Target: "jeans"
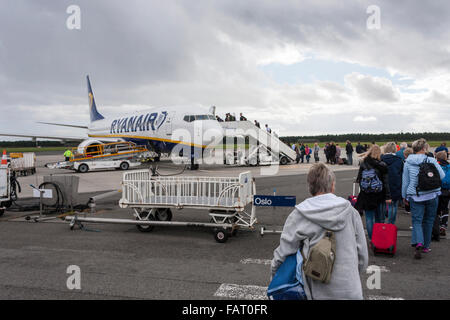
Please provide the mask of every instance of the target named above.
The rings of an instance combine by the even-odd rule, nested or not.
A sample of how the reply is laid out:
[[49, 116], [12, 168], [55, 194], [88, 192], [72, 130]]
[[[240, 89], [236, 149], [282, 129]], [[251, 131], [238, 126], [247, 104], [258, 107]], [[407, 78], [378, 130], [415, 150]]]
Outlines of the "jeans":
[[[396, 220], [397, 212], [399, 201], [400, 200], [394, 200], [396, 201], [392, 201], [392, 203], [388, 205], [385, 203], [383, 203], [383, 204], [382, 210], [384, 214], [388, 209], [388, 223], [391, 224], [395, 224]], [[387, 210], [386, 208], [387, 205]], [[383, 220], [384, 222], [384, 219]]]
[[352, 153], [347, 153], [347, 159], [348, 165], [353, 165], [353, 158]]
[[412, 199], [410, 199], [411, 212], [412, 220], [412, 228], [413, 226], [411, 244], [417, 244], [422, 243], [425, 248], [429, 248], [431, 241], [432, 231], [434, 220], [436, 216], [437, 209], [438, 203], [438, 197], [430, 200], [420, 202], [416, 202]]
[[374, 223], [383, 223], [385, 219], [383, 208], [383, 204], [381, 202], [376, 209], [369, 210], [365, 210], [366, 224], [367, 231], [368, 233], [369, 239], [372, 239], [372, 235], [373, 227]]

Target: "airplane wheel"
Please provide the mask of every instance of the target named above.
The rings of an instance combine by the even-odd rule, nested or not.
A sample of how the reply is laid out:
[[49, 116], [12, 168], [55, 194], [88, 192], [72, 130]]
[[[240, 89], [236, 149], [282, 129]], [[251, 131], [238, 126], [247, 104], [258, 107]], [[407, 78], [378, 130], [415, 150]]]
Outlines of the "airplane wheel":
[[229, 237], [227, 230], [222, 228], [217, 228], [215, 229], [214, 230], [214, 237], [216, 241], [220, 243], [225, 243], [228, 239], [228, 235]]
[[78, 172], [83, 173], [84, 173], [88, 172], [89, 168], [88, 165], [87, 165], [83, 163], [84, 164], [81, 164], [78, 168]]
[[[136, 225], [137, 229], [142, 232], [151, 232], [154, 228], [154, 226], [152, 225]], [[153, 215], [149, 215], [148, 220], [149, 221], [154, 221], [155, 219]], [[142, 221], [137, 217], [136, 216], [136, 220]]]
[[127, 162], [122, 162], [120, 165], [120, 169], [123, 170], [128, 170], [129, 168], [129, 163]]
[[155, 217], [157, 221], [171, 221], [172, 219], [172, 213], [170, 209], [168, 208], [162, 208], [156, 210]]

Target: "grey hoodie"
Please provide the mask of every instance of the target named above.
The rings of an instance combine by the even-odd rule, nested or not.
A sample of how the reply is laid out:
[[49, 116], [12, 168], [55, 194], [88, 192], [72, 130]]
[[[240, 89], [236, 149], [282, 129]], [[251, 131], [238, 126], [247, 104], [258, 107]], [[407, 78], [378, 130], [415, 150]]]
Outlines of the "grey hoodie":
[[271, 264], [271, 271], [272, 277], [286, 257], [297, 252], [303, 242], [303, 256], [308, 258], [309, 248], [315, 245], [324, 235], [325, 229], [335, 232], [336, 240], [336, 258], [330, 283], [326, 284], [304, 277], [305, 289], [308, 299], [363, 299], [362, 287], [359, 273], [366, 270], [368, 262], [367, 244], [363, 226], [359, 213], [352, 207], [349, 201], [330, 193], [306, 199], [300, 203], [288, 217], [285, 223], [279, 246], [274, 252], [274, 257]]

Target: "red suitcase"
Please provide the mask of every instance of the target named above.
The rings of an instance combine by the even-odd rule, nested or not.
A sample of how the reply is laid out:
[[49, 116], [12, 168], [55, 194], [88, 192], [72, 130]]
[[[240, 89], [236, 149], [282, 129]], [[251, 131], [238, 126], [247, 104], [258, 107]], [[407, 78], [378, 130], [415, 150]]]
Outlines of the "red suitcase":
[[379, 223], [375, 223], [373, 227], [372, 238], [372, 247], [374, 254], [379, 253], [385, 253], [389, 254], [393, 256], [396, 252], [397, 234], [397, 227], [392, 224]]

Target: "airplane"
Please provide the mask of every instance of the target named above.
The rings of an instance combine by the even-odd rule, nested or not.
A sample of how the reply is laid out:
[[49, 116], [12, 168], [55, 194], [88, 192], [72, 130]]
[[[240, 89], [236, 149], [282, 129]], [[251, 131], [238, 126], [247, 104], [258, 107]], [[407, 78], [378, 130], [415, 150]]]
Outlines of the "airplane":
[[[26, 137], [54, 139], [68, 141], [81, 141], [78, 147], [79, 150], [89, 150], [89, 146], [109, 142], [127, 141], [146, 146], [148, 150], [156, 152], [159, 156], [163, 153], [170, 153], [175, 150], [181, 155], [185, 152], [190, 151], [193, 159], [200, 156], [208, 145], [220, 143], [223, 138], [223, 131], [222, 127], [215, 117], [215, 106], [208, 110], [198, 107], [192, 110], [185, 107], [160, 107], [138, 112], [123, 114], [119, 117], [107, 118], [98, 111], [89, 77], [87, 76], [87, 84], [89, 104], [90, 122], [87, 126], [57, 123], [41, 122], [40, 123], [59, 126], [87, 129], [87, 137], [69, 136], [31, 135], [0, 133], [0, 136]], [[178, 133], [182, 132], [181, 137]]]

